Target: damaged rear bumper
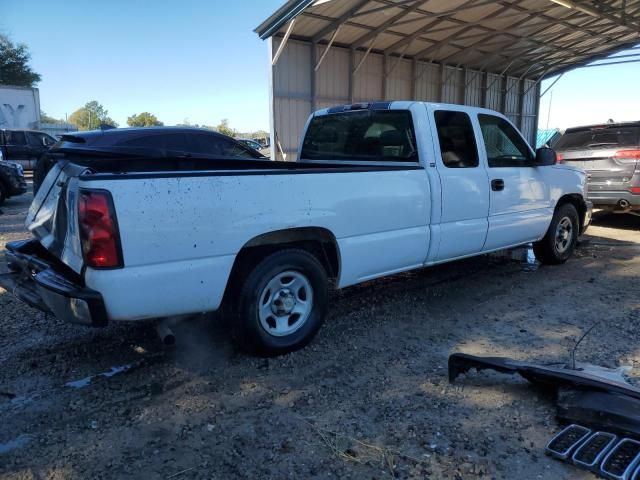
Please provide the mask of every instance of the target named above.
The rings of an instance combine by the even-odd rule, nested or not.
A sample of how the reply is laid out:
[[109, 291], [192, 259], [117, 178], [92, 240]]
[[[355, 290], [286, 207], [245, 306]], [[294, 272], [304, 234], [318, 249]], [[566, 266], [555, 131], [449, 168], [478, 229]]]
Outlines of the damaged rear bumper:
[[54, 258], [35, 240], [15, 242], [7, 244], [5, 257], [10, 273], [0, 274], [0, 286], [24, 302], [40, 310], [54, 315], [58, 318], [67, 322], [97, 327], [102, 327], [108, 325], [108, 318], [102, 296], [97, 292], [84, 286], [81, 278], [67, 268]]

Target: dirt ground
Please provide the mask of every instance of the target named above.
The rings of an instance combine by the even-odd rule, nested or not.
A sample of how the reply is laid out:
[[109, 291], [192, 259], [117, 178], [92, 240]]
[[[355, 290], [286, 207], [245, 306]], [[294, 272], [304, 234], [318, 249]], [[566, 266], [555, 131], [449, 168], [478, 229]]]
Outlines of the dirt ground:
[[[301, 352], [270, 360], [252, 358], [235, 351], [219, 318], [198, 318], [175, 327], [179, 345], [171, 351], [162, 348], [151, 323], [119, 324], [96, 330], [66, 324], [25, 306], [0, 288], [0, 479], [85, 479], [382, 478], [466, 479], [471, 478], [590, 479], [594, 476], [544, 456], [544, 444], [560, 428], [554, 416], [553, 398], [518, 378], [486, 372], [461, 377], [453, 386], [447, 382], [447, 356], [454, 352], [513, 357], [541, 362], [566, 361], [576, 338], [595, 322], [601, 322], [580, 348], [578, 360], [606, 366], [629, 365], [640, 368], [640, 288], [640, 217], [599, 215], [568, 264], [545, 268], [513, 258], [527, 258], [520, 252], [511, 256], [486, 256], [376, 281], [333, 294], [328, 320], [315, 341]], [[28, 195], [7, 201], [0, 217], [0, 244], [27, 236], [22, 223], [30, 199]]]

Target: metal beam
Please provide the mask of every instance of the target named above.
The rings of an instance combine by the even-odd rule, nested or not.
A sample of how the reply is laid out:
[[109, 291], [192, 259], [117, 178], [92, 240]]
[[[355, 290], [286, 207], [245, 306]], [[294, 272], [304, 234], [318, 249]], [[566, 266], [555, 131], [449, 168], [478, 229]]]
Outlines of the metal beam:
[[369, 47], [358, 64], [355, 68], [352, 73], [352, 75], [355, 75], [364, 63], [367, 57], [371, 51], [373, 47], [376, 37], [373, 37], [369, 46]]
[[[554, 80], [550, 86], [546, 88], [544, 92], [540, 94], [540, 98], [541, 98], [561, 79], [564, 75], [564, 73], [562, 73]], [[543, 78], [545, 77], [541, 77], [541, 79]]]
[[[433, 14], [426, 17], [427, 18], [435, 18], [435, 20], [421, 27], [417, 30], [403, 39], [397, 42], [386, 49], [385, 50], [386, 53], [393, 53], [407, 44], [411, 44], [414, 40], [428, 31], [430, 31], [431, 27], [439, 23], [443, 20], [448, 18], [452, 15], [466, 9], [471, 8], [471, 4], [476, 0], [467, 0], [467, 1], [455, 8], [438, 14]], [[483, 5], [487, 3], [495, 3], [493, 2], [484, 2]]]
[[565, 7], [571, 9], [577, 10], [591, 16], [608, 20], [611, 22], [637, 33], [638, 29], [640, 29], [640, 23], [636, 23], [635, 21], [627, 19], [626, 21], [618, 16], [603, 12], [601, 8], [586, 1], [578, 2], [570, 0], [548, 0], [554, 3]]
[[320, 41], [323, 37], [327, 35], [345, 23], [357, 12], [368, 3], [371, 1], [369, 0], [361, 0], [357, 4], [331, 23], [322, 29], [312, 37], [312, 41], [316, 42]]
[[[318, 71], [321, 65], [328, 53], [335, 40], [336, 37], [339, 32], [341, 27], [339, 25], [338, 27], [334, 32], [332, 36], [323, 53], [315, 66], [315, 67], [314, 71]], [[313, 41], [312, 44], [315, 48], [317, 44]]]
[[288, 27], [284, 37], [276, 52], [275, 56], [272, 60], [272, 66], [276, 64], [286, 45], [290, 36], [296, 21], [296, 18], [293, 18], [290, 23]]
[[363, 16], [376, 13], [393, 8], [397, 8], [405, 5], [410, 4], [415, 2], [415, 0], [403, 0], [396, 3], [374, 8], [353, 14], [352, 18]]
[[430, 0], [417, 0], [414, 4], [395, 15], [371, 31], [355, 40], [352, 44], [355, 48], [357, 48], [386, 30], [396, 22], [402, 18], [414, 12]]

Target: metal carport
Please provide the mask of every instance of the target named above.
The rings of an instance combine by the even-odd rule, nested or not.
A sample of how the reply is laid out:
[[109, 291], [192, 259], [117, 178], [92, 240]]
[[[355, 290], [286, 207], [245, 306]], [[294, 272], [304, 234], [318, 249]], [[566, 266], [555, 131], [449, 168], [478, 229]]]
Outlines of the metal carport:
[[535, 145], [541, 80], [605, 57], [640, 43], [640, 0], [497, 0], [290, 0], [257, 28], [256, 33], [263, 39], [269, 39], [272, 151], [280, 158], [285, 154], [287, 160], [295, 160], [300, 134], [310, 111], [339, 104], [380, 100], [420, 100], [484, 106], [504, 113], [521, 129], [531, 143]]

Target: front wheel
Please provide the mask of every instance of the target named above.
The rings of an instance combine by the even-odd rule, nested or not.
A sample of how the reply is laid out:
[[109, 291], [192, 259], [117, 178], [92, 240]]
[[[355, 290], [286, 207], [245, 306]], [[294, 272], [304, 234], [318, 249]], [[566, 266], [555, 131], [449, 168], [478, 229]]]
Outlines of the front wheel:
[[577, 242], [580, 226], [578, 214], [574, 206], [570, 204], [565, 204], [556, 209], [548, 230], [544, 238], [538, 242], [534, 243], [533, 247], [536, 258], [544, 264], [555, 265], [563, 263], [571, 256]]
[[324, 320], [327, 308], [328, 282], [326, 271], [316, 257], [303, 250], [295, 249], [287, 249], [270, 255], [255, 266], [246, 278], [238, 296], [235, 310], [237, 314], [234, 320], [234, 337], [239, 346], [246, 351], [263, 356], [273, 356], [287, 353], [302, 348], [310, 342], [319, 330]]

